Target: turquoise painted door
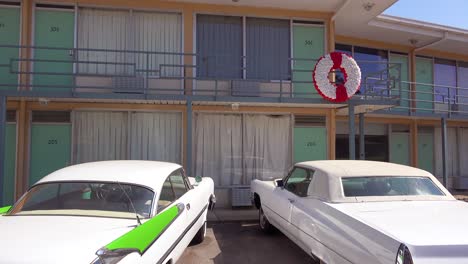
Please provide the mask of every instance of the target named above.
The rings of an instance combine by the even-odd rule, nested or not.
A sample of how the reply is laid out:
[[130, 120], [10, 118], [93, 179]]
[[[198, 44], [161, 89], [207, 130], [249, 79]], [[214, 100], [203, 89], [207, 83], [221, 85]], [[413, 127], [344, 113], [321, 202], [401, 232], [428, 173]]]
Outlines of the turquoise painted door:
[[30, 165], [29, 186], [35, 183], [43, 177], [56, 170], [64, 167], [70, 164], [71, 148], [71, 124], [33, 124], [31, 128], [31, 154]]
[[[325, 48], [324, 43], [324, 36], [325, 32], [323, 27], [307, 25], [293, 25], [293, 59], [293, 72], [292, 77], [293, 81], [298, 83], [293, 83], [294, 95], [296, 97], [320, 97], [316, 91], [312, 79], [312, 73], [316, 63], [313, 59], [317, 60], [324, 55]], [[306, 60], [299, 60], [301, 59], [308, 59]]]
[[[416, 92], [417, 90], [416, 96], [417, 102], [416, 101], [417, 112], [433, 112], [433, 100], [434, 102], [433, 94], [433, 87], [426, 85], [416, 85]], [[422, 58], [416, 57], [416, 82], [420, 83], [429, 84], [433, 84], [433, 66], [432, 59]]]
[[294, 162], [297, 162], [313, 160], [322, 160], [327, 159], [327, 137], [326, 128], [322, 127], [294, 127]]
[[[70, 75], [73, 71], [72, 57], [70, 52], [74, 45], [74, 12], [43, 10], [38, 9], [35, 14], [35, 38], [34, 40], [35, 46], [44, 47], [67, 48], [63, 50], [58, 50], [36, 49], [34, 52], [34, 70], [35, 74], [33, 78], [33, 89], [43, 91], [66, 91], [71, 89], [66, 87], [70, 87], [73, 83], [73, 77]], [[45, 62], [40, 60], [52, 60], [55, 62]], [[42, 87], [42, 86], [55, 86], [58, 88]], [[50, 75], [52, 74], [63, 74], [61, 75]]]
[[[20, 35], [20, 8], [0, 8], [0, 45], [19, 45]], [[10, 48], [0, 47], [0, 89], [2, 90], [6, 89], [13, 90], [17, 89], [18, 75], [14, 73], [11, 73], [11, 70], [18, 71], [18, 61], [12, 62], [11, 59], [15, 58], [19, 58], [19, 52], [18, 48]]]
[[418, 134], [418, 167], [427, 171], [434, 173], [434, 135], [432, 134]]
[[393, 133], [391, 134], [390, 143], [390, 162], [406, 165], [410, 165], [410, 137], [409, 133]]
[[[390, 59], [391, 67], [390, 71], [390, 75], [397, 78], [399, 77], [401, 81], [409, 81], [408, 56], [404, 55], [395, 54], [391, 54]], [[410, 88], [408, 83], [400, 83], [396, 85], [398, 89], [392, 92], [392, 94], [400, 96], [400, 108], [395, 108], [391, 110], [398, 111], [409, 112], [409, 92]], [[399, 70], [395, 66], [400, 64]]]
[[4, 178], [2, 194], [3, 201], [3, 205], [12, 205], [14, 202], [14, 197], [16, 168], [16, 124], [7, 124], [6, 130], [5, 149], [4, 171], [3, 172]]

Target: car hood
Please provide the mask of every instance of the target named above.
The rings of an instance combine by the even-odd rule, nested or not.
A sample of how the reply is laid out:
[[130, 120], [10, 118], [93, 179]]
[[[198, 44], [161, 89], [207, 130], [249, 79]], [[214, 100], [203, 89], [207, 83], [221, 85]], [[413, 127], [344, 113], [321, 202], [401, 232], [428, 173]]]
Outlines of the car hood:
[[329, 204], [333, 207], [390, 236], [407, 245], [420, 246], [451, 245], [468, 245], [468, 228], [465, 227], [468, 222], [468, 203], [457, 201], [400, 201], [398, 202], [369, 202], [357, 203]]
[[1, 254], [0, 263], [16, 264], [19, 263], [34, 263], [38, 264], [47, 263], [74, 263], [87, 264], [92, 262], [96, 257], [95, 253], [96, 251], [135, 227], [136, 220], [98, 217], [64, 216], [26, 216], [0, 216], [0, 233], [2, 237], [0, 241]]

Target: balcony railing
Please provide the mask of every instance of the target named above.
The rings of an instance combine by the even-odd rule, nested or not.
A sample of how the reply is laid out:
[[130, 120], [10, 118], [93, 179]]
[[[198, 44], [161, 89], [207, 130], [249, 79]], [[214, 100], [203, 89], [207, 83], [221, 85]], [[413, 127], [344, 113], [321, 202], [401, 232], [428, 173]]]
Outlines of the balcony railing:
[[[261, 77], [251, 77], [252, 65], [247, 65], [247, 57], [233, 58], [223, 54], [218, 57], [204, 57], [198, 54], [120, 50], [19, 46], [0, 45], [1, 54], [9, 54], [0, 56], [0, 92], [8, 96], [33, 96], [79, 98], [160, 99], [184, 100], [188, 98], [192, 100], [200, 100], [307, 103], [326, 103], [315, 90], [312, 80], [312, 75], [317, 59], [303, 58], [291, 58], [283, 65], [256, 65], [256, 71]], [[376, 72], [363, 76], [360, 93], [353, 98], [355, 104], [384, 104], [389, 106], [400, 105], [399, 97], [404, 93], [400, 79], [400, 64], [373, 62], [357, 62], [376, 65]]]

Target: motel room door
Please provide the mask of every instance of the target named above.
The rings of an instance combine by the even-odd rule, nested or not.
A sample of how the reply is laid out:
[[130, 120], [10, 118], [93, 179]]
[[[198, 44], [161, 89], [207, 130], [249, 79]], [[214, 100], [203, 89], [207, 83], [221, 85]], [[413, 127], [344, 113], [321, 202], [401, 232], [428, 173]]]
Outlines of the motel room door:
[[[19, 45], [20, 33], [20, 10], [19, 6], [5, 6], [0, 8], [0, 45]], [[0, 87], [0, 89], [17, 89], [17, 82], [18, 78], [17, 74], [10, 72], [10, 68], [15, 71], [18, 70], [17, 67], [18, 63], [13, 62], [9, 61], [13, 58], [19, 58], [19, 52], [18, 48], [8, 48], [2, 47], [0, 50], [0, 64], [4, 64], [10, 66], [8, 67], [0, 67], [0, 83], [5, 84], [13, 84], [10, 86]], [[13, 65], [9, 64], [12, 63]]]
[[325, 32], [323, 25], [311, 24], [306, 24], [300, 23], [293, 24], [293, 58], [292, 65], [293, 69], [292, 76], [292, 81], [298, 83], [293, 83], [294, 97], [319, 97], [314, 87], [312, 80], [312, 73], [317, 60], [324, 54], [325, 50], [324, 34]]
[[33, 122], [31, 126], [30, 164], [29, 181], [29, 186], [35, 183], [43, 177], [54, 171], [69, 165], [71, 160], [71, 124], [69, 118], [70, 112], [33, 112]]
[[[73, 56], [72, 49], [74, 45], [75, 19], [74, 9], [50, 8], [43, 8], [39, 6], [35, 10], [35, 23], [34, 46], [40, 47], [59, 48], [65, 49], [34, 49], [34, 73], [42, 73], [33, 75], [33, 82], [35, 90], [48, 91], [68, 91], [73, 83], [73, 62]], [[54, 86], [57, 88], [41, 87], [43, 86]]]
[[294, 137], [294, 151], [293, 149], [294, 157], [294, 163], [298, 162], [314, 160], [322, 160], [327, 159], [327, 131], [325, 126], [325, 122], [324, 118], [318, 117], [295, 116]]

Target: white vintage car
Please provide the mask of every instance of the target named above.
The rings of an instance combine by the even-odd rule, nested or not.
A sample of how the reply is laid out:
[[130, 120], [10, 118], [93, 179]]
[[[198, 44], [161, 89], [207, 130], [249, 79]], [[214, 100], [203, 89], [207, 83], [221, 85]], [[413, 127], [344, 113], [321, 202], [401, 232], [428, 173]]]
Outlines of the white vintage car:
[[0, 208], [0, 233], [3, 237], [0, 241], [0, 263], [28, 263], [107, 264], [142, 263], [174, 264], [191, 241], [200, 242], [204, 239], [206, 228], [207, 210], [215, 204], [214, 185], [211, 178], [188, 178], [179, 164], [151, 161], [105, 161], [76, 165], [59, 170], [45, 177], [33, 186], [29, 190], [13, 207]]
[[265, 231], [270, 231], [273, 226], [277, 228], [314, 258], [328, 264], [354, 263], [377, 264], [461, 264], [468, 263], [468, 203], [456, 200], [430, 173], [416, 168], [388, 163], [365, 161], [310, 161], [296, 164], [285, 178], [269, 182], [254, 180], [251, 185], [255, 205], [259, 210], [260, 227]]

